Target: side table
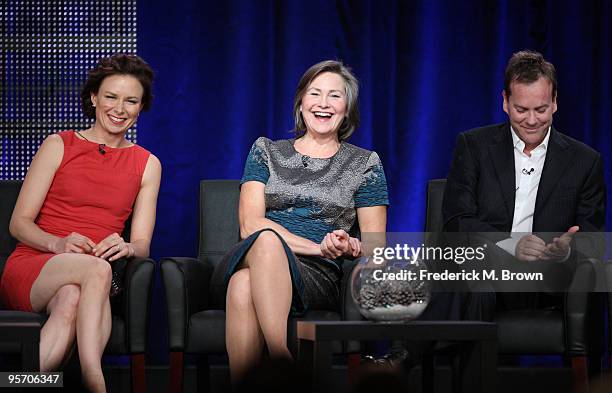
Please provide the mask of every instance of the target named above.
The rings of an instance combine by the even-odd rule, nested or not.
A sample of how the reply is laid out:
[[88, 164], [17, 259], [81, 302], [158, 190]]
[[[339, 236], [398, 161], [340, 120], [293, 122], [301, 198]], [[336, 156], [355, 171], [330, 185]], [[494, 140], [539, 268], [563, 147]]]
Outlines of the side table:
[[466, 371], [475, 378], [470, 379], [470, 392], [492, 393], [496, 391], [497, 371], [497, 325], [493, 323], [472, 321], [415, 321], [403, 323], [386, 323], [366, 321], [299, 321], [297, 325], [297, 332], [299, 343], [298, 362], [312, 377], [312, 391], [317, 392], [329, 391], [331, 378], [332, 341], [345, 340], [361, 340], [365, 341], [384, 340], [418, 340], [460, 342], [469, 346], [470, 350], [464, 365]]

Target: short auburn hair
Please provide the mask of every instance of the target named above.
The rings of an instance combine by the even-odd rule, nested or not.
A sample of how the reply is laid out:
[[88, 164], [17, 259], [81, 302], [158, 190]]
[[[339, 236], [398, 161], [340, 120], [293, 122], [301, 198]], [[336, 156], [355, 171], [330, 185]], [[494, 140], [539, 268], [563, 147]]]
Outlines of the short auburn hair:
[[113, 75], [129, 75], [134, 77], [139, 81], [143, 88], [142, 107], [142, 111], [147, 111], [150, 107], [153, 99], [152, 88], [154, 73], [150, 66], [141, 58], [137, 55], [125, 54], [116, 54], [109, 57], [105, 57], [99, 60], [96, 66], [88, 72], [88, 77], [81, 91], [81, 101], [83, 112], [87, 118], [95, 118], [95, 108], [91, 100], [91, 94], [97, 94], [104, 79]]

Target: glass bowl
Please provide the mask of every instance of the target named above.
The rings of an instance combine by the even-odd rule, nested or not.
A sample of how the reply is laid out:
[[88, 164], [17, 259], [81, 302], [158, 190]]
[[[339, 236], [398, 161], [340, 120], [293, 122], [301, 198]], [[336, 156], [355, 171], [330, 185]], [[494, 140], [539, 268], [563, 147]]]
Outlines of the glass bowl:
[[422, 270], [426, 270], [425, 264], [419, 261], [410, 262], [402, 261], [385, 261], [379, 264], [373, 262], [368, 258], [363, 257], [352, 272], [351, 283], [351, 290], [354, 302], [363, 316], [369, 320], [390, 322], [397, 321], [407, 321], [414, 320], [423, 312], [429, 303], [431, 296], [431, 290], [428, 282], [418, 279]]

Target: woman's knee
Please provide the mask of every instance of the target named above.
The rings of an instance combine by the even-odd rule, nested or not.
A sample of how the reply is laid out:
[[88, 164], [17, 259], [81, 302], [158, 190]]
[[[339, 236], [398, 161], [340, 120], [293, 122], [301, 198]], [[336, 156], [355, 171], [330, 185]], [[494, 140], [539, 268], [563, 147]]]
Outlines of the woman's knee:
[[89, 285], [90, 284], [93, 283], [105, 288], [109, 289], [112, 278], [112, 269], [110, 263], [104, 260], [99, 258], [95, 258], [89, 262], [89, 267], [88, 267], [85, 279]]
[[284, 247], [278, 235], [271, 231], [262, 231], [254, 242], [246, 256], [247, 261], [254, 259], [261, 259], [270, 260], [272, 256], [284, 255]]
[[68, 254], [59, 254], [53, 257], [47, 262], [34, 282], [30, 294], [30, 300], [34, 311], [42, 312], [48, 308], [51, 301], [63, 286], [74, 284], [80, 286], [81, 290], [86, 286], [94, 286], [100, 288], [102, 292], [109, 290], [112, 276], [112, 271], [108, 262], [97, 257], [91, 255], [67, 253]]
[[241, 269], [235, 272], [230, 279], [227, 291], [226, 299], [227, 307], [239, 310], [245, 310], [252, 307], [251, 287], [250, 280], [250, 274], [249, 269]]
[[282, 243], [280, 238], [277, 233], [270, 230], [263, 230], [259, 235], [254, 242], [254, 244], [263, 247], [271, 247], [282, 248]]
[[67, 324], [75, 322], [81, 293], [79, 285], [70, 284], [61, 287], [49, 304], [48, 311], [52, 316], [63, 319]]

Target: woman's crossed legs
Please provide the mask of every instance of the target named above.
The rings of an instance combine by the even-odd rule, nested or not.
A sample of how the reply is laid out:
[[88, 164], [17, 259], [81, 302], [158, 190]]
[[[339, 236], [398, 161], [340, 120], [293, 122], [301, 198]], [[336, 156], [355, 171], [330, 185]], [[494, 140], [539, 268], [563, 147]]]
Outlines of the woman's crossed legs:
[[226, 345], [228, 353], [232, 380], [234, 384], [238, 382], [247, 370], [259, 361], [265, 341], [271, 358], [292, 358], [287, 346], [287, 322], [292, 300], [292, 286], [287, 257], [282, 243], [277, 234], [271, 231], [262, 231], [245, 256], [240, 269], [233, 274], [229, 282], [226, 298]]
[[46, 310], [50, 315], [41, 332], [40, 359], [41, 371], [56, 369], [66, 357], [74, 343], [75, 337], [78, 344], [79, 357], [85, 385], [91, 392], [107, 392], [101, 367], [102, 354], [110, 335], [112, 320], [109, 298], [109, 292], [112, 275], [110, 264], [104, 260], [90, 255], [65, 253], [54, 256], [46, 263], [32, 287], [30, 297], [33, 310], [39, 312]]

